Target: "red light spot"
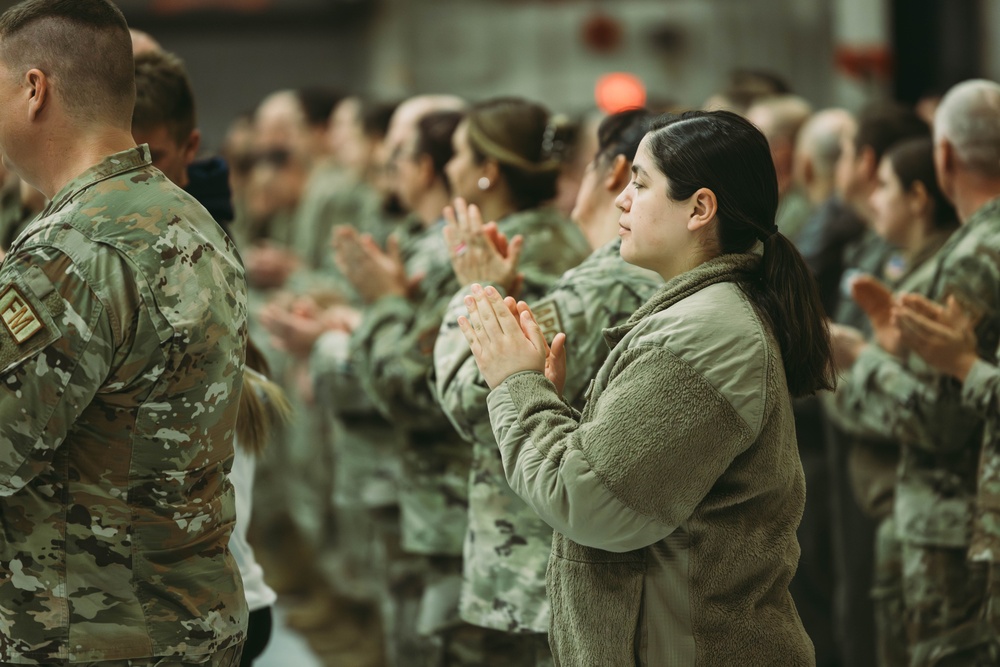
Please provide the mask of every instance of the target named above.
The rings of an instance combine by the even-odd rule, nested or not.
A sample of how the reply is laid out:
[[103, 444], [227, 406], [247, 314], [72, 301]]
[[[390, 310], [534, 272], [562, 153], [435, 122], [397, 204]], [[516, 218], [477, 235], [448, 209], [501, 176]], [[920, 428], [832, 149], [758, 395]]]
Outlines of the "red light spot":
[[595, 89], [595, 100], [598, 107], [603, 111], [610, 114], [630, 108], [641, 107], [646, 103], [646, 89], [641, 80], [632, 74], [621, 72], [607, 74], [598, 79]]

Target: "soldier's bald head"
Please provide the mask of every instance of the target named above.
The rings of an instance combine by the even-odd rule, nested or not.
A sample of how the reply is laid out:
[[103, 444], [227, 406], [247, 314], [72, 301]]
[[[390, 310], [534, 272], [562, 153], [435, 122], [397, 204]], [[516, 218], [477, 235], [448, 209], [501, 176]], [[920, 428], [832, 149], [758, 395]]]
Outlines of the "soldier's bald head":
[[134, 71], [131, 39], [124, 16], [116, 6], [106, 0], [26, 0], [0, 15], [0, 61], [11, 76], [19, 79], [34, 68], [45, 74], [53, 95], [64, 107], [69, 117], [81, 123], [107, 123], [127, 129], [130, 125], [135, 96]]
[[951, 145], [959, 159], [967, 169], [992, 178], [1000, 178], [1000, 84], [988, 80], [979, 79], [963, 82], [953, 87], [943, 98], [936, 112], [934, 126], [935, 141], [944, 141]]
[[451, 95], [436, 95], [430, 94], [416, 96], [406, 100], [397, 107], [392, 116], [385, 140], [386, 148], [390, 153], [397, 148], [401, 141], [414, 130], [421, 119], [431, 113], [445, 111], [464, 111], [467, 107], [467, 103], [459, 97]]

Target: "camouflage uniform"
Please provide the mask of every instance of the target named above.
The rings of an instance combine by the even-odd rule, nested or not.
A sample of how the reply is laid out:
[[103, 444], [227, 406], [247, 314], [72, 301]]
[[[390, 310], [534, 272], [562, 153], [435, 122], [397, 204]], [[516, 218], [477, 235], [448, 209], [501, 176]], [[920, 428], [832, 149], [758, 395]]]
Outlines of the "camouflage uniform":
[[[469, 479], [470, 494], [469, 529], [465, 538], [465, 563], [461, 610], [464, 621], [508, 633], [547, 633], [549, 620], [549, 607], [545, 591], [545, 571], [551, 548], [552, 530], [512, 491], [506, 481], [499, 452], [490, 424], [486, 401], [489, 391], [455, 321], [466, 312], [461, 293], [454, 299], [439, 336], [435, 352], [436, 388], [443, 408], [463, 436], [473, 444], [473, 467]], [[609, 352], [602, 329], [628, 318], [663, 282], [657, 275], [625, 263], [620, 256], [620, 239], [595, 250], [581, 265], [567, 272], [545, 296], [530, 297], [530, 304], [549, 341], [558, 331], [568, 334], [568, 374], [563, 395], [572, 405], [582, 404], [582, 394]]]
[[26, 664], [179, 656], [192, 663], [230, 649], [231, 658], [244, 638], [247, 612], [240, 575], [227, 546], [235, 520], [234, 493], [228, 479], [246, 341], [246, 290], [242, 266], [228, 238], [200, 205], [151, 167], [148, 146], [113, 154], [66, 185], [19, 239], [0, 270], [0, 518], [0, 661]]
[[963, 384], [963, 397], [965, 403], [985, 418], [983, 445], [979, 467], [979, 476], [971, 543], [969, 553], [970, 560], [986, 563], [990, 570], [986, 619], [993, 634], [993, 657], [1000, 665], [1000, 369], [995, 360], [1000, 358], [1000, 349], [997, 349], [993, 364], [981, 359], [973, 367]]
[[[458, 288], [440, 226], [428, 230], [414, 246], [429, 265], [411, 274], [424, 274], [414, 298], [385, 297], [373, 305], [352, 337], [353, 356], [365, 388], [384, 415], [407, 430], [400, 491], [403, 549], [411, 553], [432, 556], [420, 609], [420, 629], [425, 633], [443, 633], [442, 659], [449, 664], [462, 664], [475, 650], [468, 630], [459, 630], [458, 599], [461, 586], [461, 559], [467, 519], [471, 449], [456, 433], [441, 410], [426, 380], [432, 369], [434, 344], [451, 297]], [[510, 237], [521, 233], [527, 238], [520, 262], [528, 284], [551, 283], [555, 276], [581, 261], [587, 245], [578, 229], [548, 209], [516, 213], [498, 222], [500, 230]]]
[[[838, 402], [853, 418], [853, 428], [860, 432], [897, 439], [902, 447], [897, 479], [894, 515], [903, 565], [903, 588], [912, 666], [930, 665], [943, 658], [973, 660], [985, 643], [977, 617], [985, 600], [986, 566], [965, 559], [970, 542], [984, 420], [962, 402], [962, 387], [955, 381], [936, 372], [913, 353], [900, 360], [872, 345], [861, 354], [844, 384], [838, 390]], [[977, 328], [980, 355], [993, 362], [1000, 331], [1000, 264], [995, 260], [1000, 250], [1000, 199], [983, 206], [948, 241], [928, 265], [931, 276], [922, 288], [913, 286], [933, 300], [942, 301], [951, 293], [980, 317]]]
[[[874, 602], [877, 649], [880, 667], [906, 667], [909, 663], [903, 607], [903, 574], [900, 543], [897, 537], [896, 524], [892, 517], [897, 469], [899, 461], [899, 443], [893, 439], [881, 437], [856, 437], [851, 440], [848, 462], [855, 501], [866, 514], [879, 522], [874, 539], [871, 595]], [[885, 265], [886, 283], [901, 292], [923, 291], [933, 278], [937, 266], [932, 259], [948, 239], [950, 231], [932, 235], [912, 259], [905, 261], [900, 254], [890, 255]], [[844, 391], [825, 403], [827, 416], [843, 431], [849, 431], [857, 416], [845, 406], [838, 406], [837, 399], [844, 400]], [[845, 387], [852, 383], [849, 379], [840, 386]]]

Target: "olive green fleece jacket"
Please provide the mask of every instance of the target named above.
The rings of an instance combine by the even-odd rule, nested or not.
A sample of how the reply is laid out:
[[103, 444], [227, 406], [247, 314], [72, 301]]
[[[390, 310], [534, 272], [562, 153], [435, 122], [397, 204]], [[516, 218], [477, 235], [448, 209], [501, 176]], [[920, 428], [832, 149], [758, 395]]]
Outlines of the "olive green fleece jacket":
[[804, 507], [804, 478], [796, 443], [791, 403], [778, 345], [735, 280], [758, 271], [758, 255], [722, 255], [670, 281], [623, 325], [605, 332], [613, 351], [593, 382], [582, 416], [565, 404], [541, 373], [525, 372], [511, 376], [488, 396], [491, 419], [510, 486], [556, 531], [546, 580], [552, 606], [550, 641], [557, 664], [577, 667], [641, 665], [660, 667], [794, 667], [815, 665], [814, 651], [787, 589], [800, 555], [795, 533]]

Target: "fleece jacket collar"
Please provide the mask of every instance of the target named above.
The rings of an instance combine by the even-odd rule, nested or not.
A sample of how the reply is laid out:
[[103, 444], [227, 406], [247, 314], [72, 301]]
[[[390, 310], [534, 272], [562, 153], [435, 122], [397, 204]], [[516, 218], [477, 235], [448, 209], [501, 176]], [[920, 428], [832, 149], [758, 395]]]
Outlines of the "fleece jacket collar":
[[706, 262], [693, 269], [671, 279], [662, 287], [622, 325], [605, 329], [604, 336], [609, 346], [613, 348], [641, 321], [663, 310], [713, 284], [727, 282], [743, 282], [754, 277], [758, 271], [761, 259], [760, 255], [748, 253], [724, 254]]

